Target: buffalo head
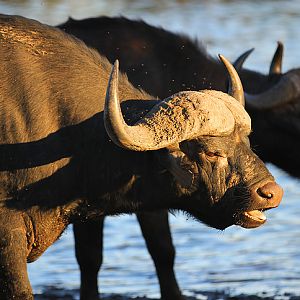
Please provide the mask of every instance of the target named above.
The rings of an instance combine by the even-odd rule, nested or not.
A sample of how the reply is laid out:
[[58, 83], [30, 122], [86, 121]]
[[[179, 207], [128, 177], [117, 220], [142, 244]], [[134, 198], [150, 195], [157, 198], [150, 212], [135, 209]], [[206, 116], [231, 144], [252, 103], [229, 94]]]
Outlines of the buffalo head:
[[242, 64], [250, 52], [246, 52], [237, 59], [235, 63], [236, 67], [240, 70], [241, 77], [247, 90], [246, 97], [246, 107], [251, 117], [253, 125], [253, 133], [250, 138], [252, 143], [260, 157], [265, 161], [269, 161], [289, 172], [292, 175], [300, 177], [300, 165], [297, 159], [292, 159], [298, 156], [300, 145], [300, 125], [299, 121], [300, 115], [300, 68], [296, 68], [283, 73], [282, 71], [283, 43], [278, 42], [278, 46], [273, 57], [268, 75], [263, 75], [259, 73], [242, 69]]
[[[248, 84], [255, 84], [256, 88], [250, 87], [251, 93], [245, 93], [247, 105], [249, 109], [260, 110], [269, 110], [278, 108], [288, 104], [295, 103], [300, 96], [300, 69], [293, 69], [283, 74], [282, 71], [282, 63], [284, 48], [283, 43], [279, 42], [270, 66], [269, 73], [265, 80], [259, 85], [259, 80], [252, 80], [255, 82]], [[237, 70], [240, 71], [244, 62], [246, 59], [255, 48], [252, 48], [244, 53], [235, 61], [234, 65]], [[265, 79], [265, 76], [260, 76], [264, 79]]]
[[116, 145], [132, 151], [155, 151], [157, 156], [170, 174], [172, 174], [175, 197], [167, 207], [183, 210], [197, 219], [211, 226], [222, 229], [234, 224], [248, 228], [257, 227], [267, 221], [263, 211], [278, 206], [283, 194], [282, 189], [275, 183], [273, 178], [259, 158], [251, 151], [248, 138], [251, 130], [250, 118], [244, 108], [244, 94], [240, 80], [234, 68], [224, 57], [220, 56], [230, 75], [230, 89], [229, 94], [211, 90], [180, 92], [158, 103], [147, 115], [132, 126], [126, 125], [120, 108], [118, 90], [118, 61], [114, 65], [108, 85], [104, 115], [105, 128], [110, 138]]

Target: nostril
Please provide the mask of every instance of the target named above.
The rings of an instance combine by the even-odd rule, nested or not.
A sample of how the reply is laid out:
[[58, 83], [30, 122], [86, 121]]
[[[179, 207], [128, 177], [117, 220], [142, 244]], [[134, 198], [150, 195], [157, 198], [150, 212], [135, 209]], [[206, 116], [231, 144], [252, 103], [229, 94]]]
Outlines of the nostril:
[[257, 192], [260, 196], [268, 199], [272, 199], [273, 197], [274, 201], [276, 199], [281, 200], [281, 199], [283, 195], [283, 191], [281, 187], [277, 184], [274, 182], [269, 182], [263, 186], [258, 188], [257, 191]]
[[258, 188], [257, 190], [257, 194], [262, 197], [265, 198], [271, 199], [273, 197], [273, 193], [262, 188]]

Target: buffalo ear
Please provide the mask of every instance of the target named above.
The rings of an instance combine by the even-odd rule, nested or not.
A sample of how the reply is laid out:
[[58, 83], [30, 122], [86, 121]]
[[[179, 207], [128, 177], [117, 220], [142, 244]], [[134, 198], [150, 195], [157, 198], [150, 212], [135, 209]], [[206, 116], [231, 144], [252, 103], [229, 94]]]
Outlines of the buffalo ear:
[[188, 170], [182, 168], [179, 163], [178, 159], [174, 158], [170, 153], [169, 162], [169, 166], [168, 170], [174, 177], [177, 182], [184, 188], [189, 189], [192, 185], [194, 180], [194, 176], [192, 172]]
[[194, 180], [194, 176], [192, 172], [186, 169], [184, 169], [181, 165], [182, 158], [185, 154], [179, 150], [176, 151], [175, 152], [173, 148], [171, 151], [166, 150], [162, 155], [159, 155], [159, 161], [162, 166], [169, 172], [173, 175], [177, 183], [184, 188], [189, 189], [192, 185]]

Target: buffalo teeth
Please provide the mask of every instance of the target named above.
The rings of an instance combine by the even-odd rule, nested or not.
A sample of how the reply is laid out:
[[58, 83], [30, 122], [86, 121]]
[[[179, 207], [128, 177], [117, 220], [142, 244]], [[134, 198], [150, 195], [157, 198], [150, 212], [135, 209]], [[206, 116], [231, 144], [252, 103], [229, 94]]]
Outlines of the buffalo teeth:
[[246, 216], [256, 221], [265, 221], [267, 219], [264, 213], [258, 210], [251, 210], [253, 211], [248, 211], [244, 213], [245, 215]]

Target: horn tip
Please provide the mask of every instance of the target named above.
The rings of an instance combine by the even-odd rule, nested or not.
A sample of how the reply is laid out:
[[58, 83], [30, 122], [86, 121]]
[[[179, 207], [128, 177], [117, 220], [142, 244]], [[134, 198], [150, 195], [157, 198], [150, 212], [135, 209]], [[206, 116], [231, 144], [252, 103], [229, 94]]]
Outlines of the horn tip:
[[231, 64], [225, 57], [224, 55], [220, 54], [218, 54], [218, 56], [221, 62], [226, 66], [226, 64]]
[[117, 58], [114, 62], [113, 66], [113, 70], [119, 70], [119, 61]]
[[255, 49], [255, 47], [252, 48], [248, 50], [249, 54], [253, 52]]
[[218, 54], [219, 59], [224, 63], [224, 59], [225, 61], [226, 59], [222, 54]]
[[115, 68], [116, 67], [119, 67], [119, 60], [117, 58], [114, 63]]
[[113, 65], [111, 73], [111, 76], [118, 77], [119, 69], [119, 61], [120, 60], [116, 59]]
[[282, 46], [283, 48], [283, 42], [279, 40], [277, 42], [278, 46]]
[[278, 51], [279, 51], [283, 52], [284, 50], [284, 45], [282, 41], [278, 40], [277, 43], [277, 47]]

